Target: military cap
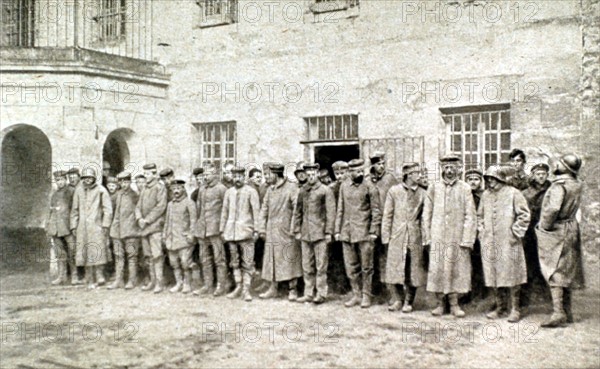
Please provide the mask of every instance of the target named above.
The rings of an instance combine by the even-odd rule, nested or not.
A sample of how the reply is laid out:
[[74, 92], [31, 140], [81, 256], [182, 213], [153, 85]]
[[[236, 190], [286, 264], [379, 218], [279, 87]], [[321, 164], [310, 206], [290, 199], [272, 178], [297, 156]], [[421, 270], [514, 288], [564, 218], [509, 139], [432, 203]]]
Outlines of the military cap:
[[582, 161], [580, 157], [577, 155], [572, 153], [570, 154], [566, 154], [560, 157], [559, 160], [572, 174], [577, 175], [582, 165]]
[[143, 167], [144, 170], [156, 170], [157, 168], [156, 164], [154, 163], [148, 163], [150, 164], [145, 164]]
[[70, 168], [66, 173], [67, 175], [74, 174], [80, 175], [80, 172], [78, 168]]
[[164, 168], [166, 169], [161, 170], [159, 174], [161, 178], [164, 178], [173, 175], [174, 173], [173, 169], [169, 168]]
[[112, 176], [108, 176], [106, 180], [107, 185], [108, 184], [111, 183], [118, 184], [118, 181], [116, 177]]
[[465, 174], [465, 178], [468, 178], [469, 176], [476, 175], [480, 177], [483, 177], [483, 174], [481, 170], [477, 168], [473, 168], [475, 169], [469, 169]]
[[329, 177], [329, 173], [327, 169], [324, 168], [319, 170], [318, 175], [320, 179], [328, 178]]
[[334, 170], [337, 169], [348, 169], [348, 163], [344, 161], [337, 161], [331, 165]]
[[456, 163], [460, 162], [460, 158], [458, 156], [451, 154], [449, 155], [447, 155], [440, 157], [440, 162], [443, 163]]
[[305, 168], [305, 163], [302, 161], [301, 161], [297, 163], [296, 168], [294, 171], [294, 175], [295, 174], [299, 172], [303, 172], [305, 171], [304, 166]]
[[283, 173], [285, 168], [284, 165], [277, 163], [270, 163], [268, 167], [271, 172], [276, 173]]
[[122, 171], [124, 172], [118, 173], [116, 178], [120, 181], [127, 180], [131, 180], [131, 173], [127, 171]]
[[404, 163], [402, 167], [402, 171], [403, 175], [411, 174], [412, 173], [416, 172], [420, 172], [419, 165], [418, 163]]
[[59, 178], [66, 177], [67, 174], [68, 173], [62, 170], [57, 170], [59, 171], [55, 171], [53, 174], [55, 178]]
[[303, 166], [303, 167], [305, 171], [308, 170], [318, 170], [320, 169], [320, 165], [317, 163], [308, 163]]
[[204, 169], [201, 167], [196, 167], [198, 168], [194, 168], [192, 172], [193, 175], [196, 176], [204, 173]]
[[550, 170], [550, 166], [544, 163], [538, 163], [531, 168], [531, 173], [535, 173], [537, 171], [542, 171], [549, 172]]
[[380, 162], [384, 162], [385, 160], [385, 153], [381, 152], [375, 152], [374, 154], [370, 156], [370, 159], [371, 165], [374, 165]]
[[92, 178], [96, 178], [97, 176], [95, 169], [91, 168], [84, 168], [81, 175], [82, 178], [88, 178], [88, 177]]
[[245, 174], [246, 171], [244, 167], [234, 167], [231, 169], [231, 173], [236, 174]]
[[505, 183], [509, 182], [509, 172], [507, 167], [505, 166], [495, 165], [491, 165], [486, 171], [484, 175], [484, 178], [494, 178], [499, 181]]
[[171, 183], [171, 185], [184, 185], [186, 183], [186, 179], [182, 177], [176, 177]]
[[143, 174], [139, 174], [135, 176], [135, 179], [146, 178]]
[[351, 168], [358, 168], [363, 167], [364, 163], [364, 160], [362, 159], [353, 159], [348, 163], [348, 167]]

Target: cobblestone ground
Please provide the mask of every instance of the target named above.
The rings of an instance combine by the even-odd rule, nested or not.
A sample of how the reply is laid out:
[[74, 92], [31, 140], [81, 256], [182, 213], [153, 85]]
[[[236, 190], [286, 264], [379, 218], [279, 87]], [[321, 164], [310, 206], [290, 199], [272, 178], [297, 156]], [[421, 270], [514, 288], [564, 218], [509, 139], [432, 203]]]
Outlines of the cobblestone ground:
[[154, 295], [138, 291], [110, 291], [103, 289], [89, 291], [82, 287], [49, 287], [46, 273], [2, 272], [0, 279], [0, 318], [2, 326], [2, 344], [0, 348], [0, 368], [152, 368], [175, 367], [187, 368], [344, 367], [470, 367], [474, 368], [527, 367], [600, 367], [600, 299], [598, 293], [578, 292], [575, 296], [576, 324], [560, 329], [537, 329], [549, 306], [537, 306], [518, 324], [487, 320], [480, 309], [469, 306], [466, 319], [458, 319], [448, 316], [433, 319], [421, 298], [413, 314], [389, 313], [384, 305], [376, 305], [367, 310], [343, 307], [343, 297], [338, 297], [323, 305], [315, 306], [289, 302], [283, 298], [266, 302], [256, 298], [250, 303], [219, 298], [203, 298], [167, 293]]

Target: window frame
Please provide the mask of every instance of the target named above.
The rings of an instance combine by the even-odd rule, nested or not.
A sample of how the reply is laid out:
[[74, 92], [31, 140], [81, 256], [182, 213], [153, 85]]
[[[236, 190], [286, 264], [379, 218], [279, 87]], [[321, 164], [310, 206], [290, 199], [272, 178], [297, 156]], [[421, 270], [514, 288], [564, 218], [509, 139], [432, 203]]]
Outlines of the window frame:
[[0, 46], [13, 47], [35, 47], [35, 17], [36, 8], [34, 0], [17, 0], [13, 1], [2, 0], [2, 9], [0, 9], [2, 21], [2, 40]]
[[[337, 115], [331, 115], [311, 116], [303, 118], [305, 125], [307, 141], [301, 141], [302, 144], [307, 143], [340, 142], [359, 142], [359, 119], [358, 114], [339, 114]], [[337, 134], [338, 125], [341, 136]], [[320, 136], [323, 132], [323, 137]]]
[[[96, 22], [97, 31], [96, 36], [99, 43], [107, 44], [120, 42], [126, 39], [127, 31], [127, 0], [98, 0], [98, 14], [93, 18]], [[113, 32], [107, 31], [113, 26], [115, 26]], [[104, 6], [110, 4], [112, 6]]]
[[[199, 154], [200, 165], [204, 166], [209, 163], [217, 165], [221, 168], [225, 163], [237, 163], [237, 122], [233, 120], [229, 121], [207, 122], [197, 123], [193, 123], [198, 133], [200, 149]], [[216, 156], [216, 146], [219, 145], [219, 156]], [[232, 145], [232, 155], [229, 155], [229, 145]], [[215, 132], [217, 127], [220, 129], [218, 134]], [[230, 140], [228, 134], [232, 130]], [[206, 154], [210, 151], [209, 155]], [[218, 136], [218, 142], [216, 138]]]
[[[238, 0], [197, 0], [196, 3], [199, 6], [200, 18], [199, 28], [204, 28], [224, 25], [228, 25], [238, 23], [237, 14], [238, 16], [238, 8], [239, 4]], [[230, 11], [223, 13], [222, 11], [218, 13], [207, 14], [208, 9], [214, 9], [216, 3], [226, 6], [224, 8]]]

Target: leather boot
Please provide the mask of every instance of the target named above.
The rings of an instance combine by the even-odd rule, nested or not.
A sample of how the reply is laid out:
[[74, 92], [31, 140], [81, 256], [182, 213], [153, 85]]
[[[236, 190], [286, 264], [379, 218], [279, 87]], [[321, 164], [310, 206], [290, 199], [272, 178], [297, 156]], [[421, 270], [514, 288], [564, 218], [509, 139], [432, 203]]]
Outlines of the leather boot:
[[563, 307], [565, 312], [566, 318], [566, 322], [569, 323], [573, 323], [574, 321], [573, 315], [572, 312], [572, 296], [570, 288], [564, 288], [563, 291]]
[[106, 282], [104, 275], [104, 265], [99, 265], [101, 266], [95, 266], [96, 278], [96, 282], [98, 286], [101, 286], [105, 284]]
[[511, 311], [508, 318], [508, 322], [515, 323], [513, 322], [518, 322], [520, 319], [520, 290], [521, 290], [520, 286], [510, 287], [511, 307]]
[[250, 291], [252, 279], [252, 275], [249, 273], [244, 273], [243, 276], [243, 289], [242, 291], [243, 299], [248, 302], [253, 300], [251, 299], [253, 299]]
[[159, 259], [154, 262], [155, 272], [155, 287], [153, 291], [156, 294], [161, 293], [163, 290], [163, 277], [164, 263], [164, 259], [165, 258], [161, 257]]
[[66, 260], [59, 259], [57, 264], [58, 264], [57, 278], [50, 283], [53, 285], [59, 285], [67, 282], [67, 267]]
[[219, 266], [221, 267], [217, 267], [217, 286], [213, 294], [216, 297], [221, 296], [227, 292], [226, 288], [228, 275], [227, 277], [227, 268], [224, 266]]
[[114, 282], [110, 284], [107, 288], [108, 289], [124, 288], [124, 260], [123, 256], [119, 255], [115, 255], [115, 278]]
[[458, 303], [458, 294], [454, 293], [450, 293], [452, 294], [449, 294], [449, 298], [451, 313], [456, 317], [464, 317], [465, 313], [461, 308]]
[[295, 301], [298, 299], [297, 284], [297, 279], [294, 279], [289, 281], [288, 290], [288, 300], [291, 301]]
[[137, 258], [131, 257], [129, 257], [128, 262], [128, 281], [125, 287], [127, 290], [135, 288], [137, 284]]
[[354, 281], [351, 281], [352, 292], [352, 296], [350, 300], [345, 303], [345, 307], [352, 307], [357, 305], [360, 304], [361, 300], [361, 291], [357, 280], [352, 280]]
[[191, 292], [192, 291], [191, 286], [192, 274], [192, 270], [187, 268], [184, 272], [183, 281], [183, 287], [182, 292], [183, 294], [187, 294]]
[[278, 291], [278, 283], [276, 282], [270, 282], [270, 285], [267, 291], [259, 295], [259, 298], [264, 299], [269, 299], [277, 297]]
[[370, 307], [371, 305], [371, 297], [369, 294], [363, 293], [362, 296], [362, 298], [360, 306], [365, 309]]
[[154, 289], [156, 282], [156, 277], [154, 265], [151, 259], [148, 259], [146, 262], [148, 272], [150, 279], [149, 283], [145, 285], [140, 289], [143, 291], [148, 291]]
[[213, 265], [209, 264], [203, 264], [202, 270], [203, 284], [202, 289], [201, 287], [197, 294], [203, 295], [212, 294], [214, 290], [214, 270]]
[[95, 271], [93, 266], [86, 266], [85, 269], [85, 279], [87, 284], [87, 288], [89, 289], [93, 289], [97, 288], [97, 286], [95, 282]]
[[79, 277], [77, 268], [74, 257], [69, 256], [69, 267], [71, 275], [71, 285], [79, 285], [83, 283]]
[[545, 321], [540, 325], [543, 327], [547, 327], [551, 328], [555, 327], [559, 327], [563, 325], [567, 322], [567, 317], [564, 310], [563, 304], [563, 300], [564, 292], [562, 287], [551, 287], [550, 291], [551, 293], [553, 305], [553, 312], [549, 319]]
[[416, 287], [408, 286], [405, 285], [404, 289], [405, 291], [404, 303], [402, 308], [402, 312], [404, 313], [408, 313], [412, 312], [413, 308], [412, 306], [415, 298], [416, 292]]
[[504, 306], [504, 302], [502, 290], [499, 288], [494, 288], [492, 293], [494, 297], [495, 304], [495, 308], [491, 311], [486, 314], [487, 319], [497, 319], [503, 315], [505, 311]]
[[232, 299], [238, 298], [241, 296], [242, 292], [242, 279], [241, 270], [239, 269], [234, 269], [233, 271], [235, 283], [236, 285], [233, 291], [228, 294], [227, 293], [227, 298]]
[[443, 315], [445, 306], [444, 300], [444, 296], [446, 296], [442, 293], [436, 293], [437, 302], [437, 306], [430, 313], [434, 316], [439, 316]]
[[388, 308], [389, 311], [397, 311], [401, 309], [402, 305], [402, 304], [399, 292], [397, 286], [393, 284], [387, 284], [387, 289], [391, 297], [389, 302], [391, 302], [391, 303]]
[[183, 286], [183, 282], [182, 280], [183, 278], [181, 269], [178, 268], [173, 270], [174, 275], [176, 282], [175, 286], [172, 287], [169, 291], [169, 292], [174, 293], [179, 292], [181, 291]]

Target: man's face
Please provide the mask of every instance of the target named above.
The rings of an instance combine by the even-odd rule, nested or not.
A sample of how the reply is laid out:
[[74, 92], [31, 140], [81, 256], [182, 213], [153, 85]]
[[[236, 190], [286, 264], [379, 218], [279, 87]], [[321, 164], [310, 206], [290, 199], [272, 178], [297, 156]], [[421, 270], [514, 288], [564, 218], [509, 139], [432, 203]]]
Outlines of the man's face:
[[156, 171], [154, 170], [144, 170], [145, 181], [149, 181], [155, 179], [156, 175]]
[[443, 173], [446, 178], [450, 180], [455, 179], [458, 172], [458, 167], [456, 164], [448, 163], [443, 165]]
[[103, 168], [102, 170], [102, 174], [104, 177], [108, 177], [110, 174], [110, 168]]
[[266, 171], [268, 172], [265, 172], [265, 180], [267, 184], [273, 184], [276, 182], [276, 178], [277, 178], [276, 174], [270, 171]]
[[473, 191], [480, 189], [481, 185], [481, 178], [477, 175], [471, 175], [467, 177], [467, 182], [470, 186]]
[[318, 175], [318, 171], [313, 169], [309, 169], [305, 171], [307, 179], [307, 180], [309, 184], [314, 185], [319, 179]]
[[548, 172], [547, 172], [544, 170], [539, 170], [535, 172], [533, 177], [535, 182], [540, 185], [543, 185], [546, 181], [548, 177]]
[[116, 192], [118, 188], [118, 185], [115, 183], [108, 183], [107, 186], [107, 190], [108, 190], [110, 194], [112, 194]]
[[362, 168], [358, 167], [354, 168], [350, 168], [349, 170], [349, 174], [351, 179], [354, 180], [362, 176], [363, 176], [363, 172]]
[[173, 184], [171, 188], [172, 188], [173, 194], [176, 197], [178, 197], [183, 193], [184, 189], [184, 185], [182, 184]]
[[233, 180], [234, 184], [237, 188], [241, 188], [244, 184], [245, 177], [244, 173], [236, 173], [234, 174], [233, 175]]
[[519, 154], [511, 159], [511, 162], [513, 166], [517, 171], [521, 171], [522, 170], [524, 166], [524, 161], [523, 159]]
[[233, 174], [231, 170], [232, 169], [227, 167], [224, 169], [223, 176], [223, 180], [228, 181], [235, 181], [234, 175]]
[[418, 171], [414, 171], [414, 172], [409, 173], [406, 178], [407, 178], [407, 184], [413, 186], [411, 185], [417, 184], [420, 177], [420, 173]]
[[126, 189], [130, 188], [131, 184], [131, 181], [129, 180], [121, 180], [119, 183], [121, 189]]
[[337, 168], [334, 170], [334, 174], [337, 182], [338, 181], [339, 182], [345, 179], [347, 175], [348, 171], [348, 169], [344, 168]]
[[84, 186], [88, 187], [92, 186], [95, 182], [95, 178], [91, 177], [86, 177], [82, 179]]
[[204, 176], [203, 174], [199, 174], [195, 176], [195, 179], [198, 186], [200, 186], [204, 184]]
[[257, 171], [256, 171], [250, 179], [250, 180], [254, 185], [259, 186], [262, 182], [262, 173]]
[[74, 174], [69, 174], [68, 178], [71, 185], [75, 186], [79, 183], [80, 179], [80, 177], [78, 174], [72, 173]]
[[501, 185], [501, 182], [496, 179], [492, 177], [487, 177], [486, 180], [486, 187], [490, 189], [494, 190], [498, 189]]
[[298, 171], [300, 172], [296, 172], [296, 176], [298, 181], [301, 183], [303, 183], [307, 181], [307, 175], [305, 171]]
[[58, 189], [61, 189], [65, 187], [67, 183], [67, 181], [66, 177], [59, 177], [57, 178], [56, 179], [56, 184]]
[[381, 161], [373, 165], [374, 170], [376, 174], [380, 175], [384, 173], [385, 171], [385, 162]]
[[139, 178], [136, 180], [136, 184], [138, 188], [141, 188], [145, 186], [147, 180], [145, 179], [147, 178]]
[[428, 186], [428, 176], [426, 172], [424, 172], [420, 174], [418, 179], [418, 183], [423, 186]]

